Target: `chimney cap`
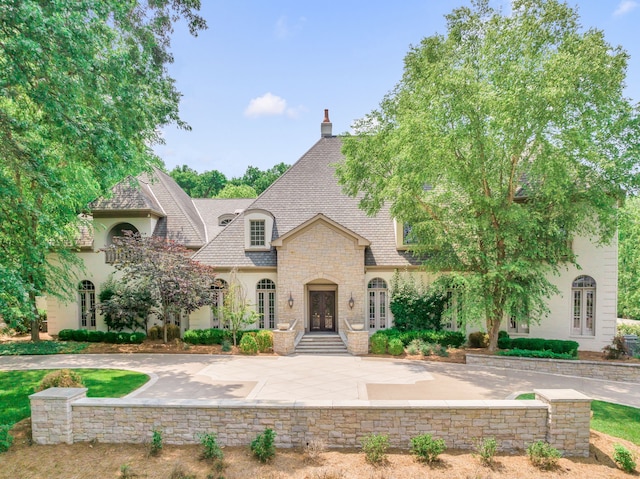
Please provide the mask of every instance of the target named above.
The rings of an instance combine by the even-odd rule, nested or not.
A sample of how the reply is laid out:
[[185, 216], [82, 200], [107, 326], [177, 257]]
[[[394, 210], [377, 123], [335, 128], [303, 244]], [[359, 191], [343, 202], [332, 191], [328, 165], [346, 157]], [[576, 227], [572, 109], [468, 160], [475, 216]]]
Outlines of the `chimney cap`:
[[329, 111], [328, 109], [324, 109], [324, 118], [323, 122], [326, 123], [330, 123], [329, 115]]
[[324, 113], [324, 119], [322, 123], [321, 124], [321, 137], [323, 138], [332, 137], [332, 124], [329, 119], [329, 110], [325, 108]]

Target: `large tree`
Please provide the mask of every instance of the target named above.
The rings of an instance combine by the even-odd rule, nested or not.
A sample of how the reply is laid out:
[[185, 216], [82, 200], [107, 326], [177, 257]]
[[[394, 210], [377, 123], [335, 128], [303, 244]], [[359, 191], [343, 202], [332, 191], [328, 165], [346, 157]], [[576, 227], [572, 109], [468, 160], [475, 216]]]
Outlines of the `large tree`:
[[635, 170], [639, 149], [638, 108], [622, 95], [628, 54], [606, 42], [601, 31], [581, 28], [576, 11], [555, 0], [514, 0], [507, 16], [489, 6], [488, 0], [478, 0], [447, 15], [448, 34], [429, 36], [407, 53], [402, 81], [383, 100], [380, 107], [354, 125], [358, 134], [345, 137], [343, 149], [347, 161], [337, 171], [346, 191], [353, 196], [362, 193], [361, 207], [373, 215], [388, 201], [395, 219], [409, 225], [414, 251], [424, 257], [427, 270], [449, 273], [450, 286], [456, 286], [463, 297], [463, 317], [485, 319], [491, 350], [496, 348], [499, 329], [505, 318], [514, 317], [521, 321], [537, 321], [547, 313], [546, 298], [558, 291], [548, 277], [569, 264], [577, 264], [570, 241], [580, 234], [597, 243], [610, 243], [616, 230], [617, 205], [625, 190], [636, 186]]
[[113, 238], [113, 243], [104, 250], [114, 258], [113, 266], [121, 273], [119, 281], [126, 287], [137, 288], [142, 284], [151, 294], [153, 300], [159, 307], [154, 311], [164, 322], [164, 342], [167, 342], [167, 325], [172, 314], [190, 313], [203, 306], [213, 304], [212, 288], [215, 276], [213, 268], [190, 259], [192, 252], [176, 242], [157, 237], [148, 237], [126, 231], [124, 236]]
[[618, 316], [633, 319], [640, 320], [640, 198], [634, 197], [628, 199], [620, 212], [619, 231], [618, 278]]
[[191, 198], [208, 198], [215, 197], [227, 182], [225, 175], [216, 170], [207, 171], [200, 173], [186, 165], [179, 166], [181, 167], [176, 166], [169, 174]]
[[[20, 313], [35, 324], [36, 315], [35, 298], [40, 295], [63, 295], [75, 287], [69, 276], [68, 262], [74, 259], [69, 252], [83, 221], [79, 215], [89, 201], [103, 194], [114, 184], [128, 175], [135, 175], [159, 162], [150, 148], [160, 140], [159, 127], [173, 122], [185, 128], [178, 116], [179, 94], [165, 66], [172, 61], [169, 38], [174, 20], [184, 18], [193, 34], [207, 25], [198, 15], [199, 0], [122, 1], [118, 0], [7, 0], [0, 3], [0, 271], [3, 277], [0, 293], [0, 315]], [[38, 339], [37, 328], [32, 328], [32, 339]], [[55, 262], [50, 261], [52, 251], [57, 253]]]

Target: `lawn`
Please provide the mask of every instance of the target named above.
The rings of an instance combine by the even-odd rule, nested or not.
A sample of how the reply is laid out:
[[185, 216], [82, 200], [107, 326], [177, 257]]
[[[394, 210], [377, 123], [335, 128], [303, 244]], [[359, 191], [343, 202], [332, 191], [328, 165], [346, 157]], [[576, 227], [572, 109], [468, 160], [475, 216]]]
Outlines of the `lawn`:
[[61, 354], [68, 354], [77, 353], [88, 347], [89, 343], [81, 342], [47, 341], [40, 341], [36, 342], [26, 341], [15, 341], [0, 344], [0, 356], [5, 355], [38, 355]]
[[[0, 420], [0, 424], [14, 424], [30, 415], [30, 404], [28, 396], [34, 393], [43, 377], [53, 370], [30, 370], [28, 371], [0, 371]], [[92, 397], [121, 397], [140, 387], [148, 381], [149, 377], [145, 374], [131, 371], [103, 369], [75, 369], [88, 389], [87, 396]]]
[[[594, 412], [591, 420], [591, 428], [597, 431], [616, 437], [631, 441], [635, 444], [640, 445], [640, 409], [597, 400], [593, 400], [591, 404], [591, 410]], [[535, 399], [535, 393], [526, 393], [517, 397], [517, 399]]]

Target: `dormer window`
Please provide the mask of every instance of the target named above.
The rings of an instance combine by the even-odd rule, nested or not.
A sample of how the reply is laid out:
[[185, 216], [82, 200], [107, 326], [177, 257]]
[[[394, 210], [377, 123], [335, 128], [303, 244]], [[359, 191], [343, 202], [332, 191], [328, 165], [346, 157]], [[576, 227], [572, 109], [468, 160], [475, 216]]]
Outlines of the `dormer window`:
[[260, 209], [246, 210], [244, 214], [245, 238], [245, 250], [252, 250], [263, 251], [270, 250], [274, 222], [274, 218], [268, 211]]
[[250, 220], [250, 247], [265, 247], [265, 220]]
[[224, 214], [218, 217], [218, 225], [221, 226], [225, 226], [229, 224], [233, 219], [236, 215], [234, 214]]
[[416, 244], [415, 235], [411, 224], [406, 222], [401, 222], [394, 218], [394, 224], [396, 240], [396, 250], [405, 250], [410, 249], [412, 245]]

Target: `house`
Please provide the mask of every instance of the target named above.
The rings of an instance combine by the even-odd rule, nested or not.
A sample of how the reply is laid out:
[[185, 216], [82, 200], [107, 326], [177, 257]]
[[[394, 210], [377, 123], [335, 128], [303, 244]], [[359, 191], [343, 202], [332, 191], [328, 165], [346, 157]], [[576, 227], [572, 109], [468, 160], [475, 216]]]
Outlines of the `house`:
[[[389, 281], [396, 270], [407, 270], [429, 282], [435, 278], [420, 270], [420, 262], [414, 258], [404, 242], [403, 228], [394, 221], [386, 206], [373, 218], [358, 208], [359, 199], [344, 195], [335, 175], [335, 165], [342, 161], [341, 138], [333, 134], [327, 112], [321, 126], [321, 138], [293, 166], [255, 200], [192, 200], [164, 173], [156, 171], [156, 182], [143, 176], [137, 188], [129, 181], [116, 186], [112, 197], [95, 201], [91, 206], [94, 226], [91, 241], [85, 240], [81, 254], [86, 266], [86, 278], [79, 282], [77, 304], [64, 305], [53, 302], [48, 305], [50, 330], [54, 333], [63, 328], [104, 328], [94, 312], [96, 288], [106, 279], [110, 269], [107, 258], [99, 250], [125, 228], [178, 240], [194, 251], [193, 259], [215, 267], [222, 284], [219, 294], [221, 300], [231, 270], [235, 268], [260, 317], [255, 328], [274, 329], [278, 323], [287, 322], [300, 332], [328, 331], [343, 332], [352, 324], [362, 323], [370, 333], [394, 325], [389, 306]], [[576, 238], [572, 245], [582, 269], [569, 266], [559, 275], [549, 277], [561, 293], [549, 299], [550, 316], [539, 324], [519, 324], [506, 320], [504, 327], [511, 335], [576, 340], [584, 350], [597, 351], [611, 342], [616, 327], [617, 245], [597, 246], [586, 238]], [[201, 308], [180, 323], [181, 329], [221, 327], [219, 309]]]

